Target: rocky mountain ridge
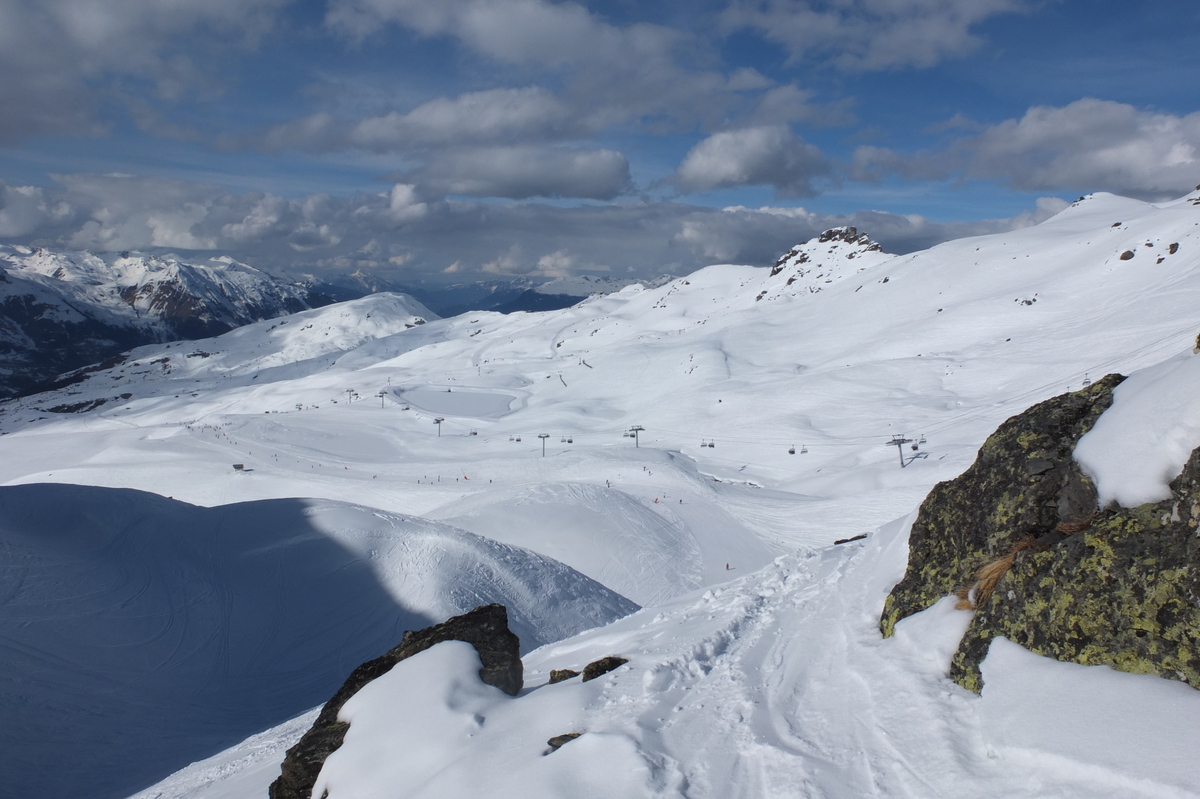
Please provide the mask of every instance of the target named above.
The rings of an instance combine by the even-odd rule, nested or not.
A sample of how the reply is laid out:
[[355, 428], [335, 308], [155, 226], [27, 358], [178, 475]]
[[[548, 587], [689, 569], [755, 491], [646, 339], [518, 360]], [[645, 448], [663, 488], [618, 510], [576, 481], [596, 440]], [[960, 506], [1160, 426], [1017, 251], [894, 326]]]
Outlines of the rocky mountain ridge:
[[143, 344], [213, 336], [254, 321], [282, 316], [329, 302], [304, 287], [291, 284], [225, 256], [201, 262], [186, 262], [174, 257], [124, 253], [103, 256], [87, 252], [61, 252], [18, 246], [0, 246], [0, 397], [20, 396], [59, 374], [112, 357], [121, 352]]

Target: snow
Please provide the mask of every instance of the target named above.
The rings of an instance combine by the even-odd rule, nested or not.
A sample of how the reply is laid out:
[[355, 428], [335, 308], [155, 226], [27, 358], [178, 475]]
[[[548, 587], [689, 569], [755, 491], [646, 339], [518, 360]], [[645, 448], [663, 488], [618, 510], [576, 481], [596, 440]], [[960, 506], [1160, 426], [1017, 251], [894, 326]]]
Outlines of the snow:
[[981, 704], [986, 742], [1000, 756], [1052, 768], [1078, 771], [1081, 776], [1127, 788], [1129, 794], [1167, 797], [1194, 796], [1200, 781], [1200, 761], [1195, 756], [1197, 717], [1200, 712], [1200, 694], [1186, 684], [1158, 679], [1148, 680], [1103, 666], [1086, 666], [1043, 659], [1002, 637], [993, 641], [982, 666], [985, 683]]
[[1200, 359], [1188, 352], [1133, 374], [1113, 391], [1113, 405], [1102, 414], [1093, 428], [1079, 440], [1073, 456], [1097, 487], [1101, 506], [1114, 501], [1125, 508], [1171, 498], [1169, 483], [1180, 474], [1191, 453], [1200, 443]]
[[[356, 665], [393, 647], [405, 629], [418, 629], [488, 602], [503, 602], [525, 651], [630, 613], [637, 606], [555, 561], [431, 521], [329, 501], [266, 500], [207, 509], [132, 490], [41, 484], [0, 488], [0, 537], [5, 591], [0, 612], [0, 671], [11, 681], [0, 697], [0, 715], [7, 719], [5, 784], [19, 796], [80, 794], [80, 774], [87, 775], [88, 796], [113, 795], [131, 779], [146, 784], [194, 761], [196, 752], [215, 752], [326, 700]], [[64, 759], [74, 765], [69, 771], [54, 767]], [[167, 708], [172, 722], [160, 723]]]
[[456, 641], [443, 643], [402, 662], [347, 701], [337, 718], [352, 724], [342, 747], [327, 760], [312, 793], [321, 797], [327, 790], [331, 799], [385, 799], [396, 796], [454, 799], [485, 795], [499, 797], [557, 796], [566, 791], [581, 799], [639, 799], [657, 794], [651, 784], [656, 772], [628, 736], [610, 733], [590, 734], [548, 756], [547, 739], [572, 726], [572, 704], [552, 693], [579, 693], [574, 685], [559, 692], [541, 691], [516, 701], [479, 679], [480, 660], [472, 645]]
[[[211, 340], [138, 348], [125, 363], [50, 394], [0, 404], [0, 498], [13, 497], [0, 521], [4, 673], [22, 687], [2, 713], [21, 722], [0, 731], [8, 783], [25, 795], [231, 799], [263, 795], [308, 709], [325, 700], [352, 666], [394, 644], [403, 626], [423, 626], [485, 601], [504, 601], [523, 641], [526, 688], [518, 698], [497, 697], [470, 682], [469, 665], [431, 649], [403, 668], [439, 671], [377, 704], [432, 702], [422, 716], [395, 711], [386, 735], [421, 736], [427, 717], [435, 758], [449, 765], [421, 789], [440, 796], [527, 779], [524, 795], [587, 796], [598, 784], [616, 794], [703, 797], [1059, 797], [1200, 796], [1196, 775], [1171, 754], [1200, 743], [1199, 693], [1153, 676], [1108, 673], [1100, 683], [1034, 655], [1013, 658], [1001, 643], [987, 660], [982, 698], [949, 683], [945, 672], [968, 615], [945, 599], [881, 640], [877, 620], [885, 595], [904, 572], [911, 515], [931, 487], [966, 470], [986, 436], [1006, 417], [1112, 370], [1130, 374], [1111, 410], [1117, 428], [1187, 447], [1192, 358], [1175, 355], [1194, 341], [1200, 286], [1200, 209], [1187, 199], [1158, 205], [1094, 194], [1041, 225], [895, 257], [846, 241], [801, 244], [779, 270], [720, 264], [657, 287], [631, 286], [556, 312], [435, 319], [402, 295], [378, 295], [241, 328]], [[613, 654], [631, 662], [598, 680], [547, 685], [549, 672]], [[1174, 466], [1132, 453], [1127, 460], [1158, 487]], [[1148, 728], [1157, 711], [1165, 685], [1179, 712]], [[585, 735], [547, 756], [546, 739], [568, 731]], [[900, 463], [892, 435], [925, 440]], [[52, 413], [50, 407], [105, 399], [87, 413]], [[1049, 713], [1055, 691], [1078, 713]], [[105, 737], [112, 717], [135, 739]], [[1086, 716], [1097, 695], [1108, 715]], [[383, 775], [362, 790], [385, 790]]]

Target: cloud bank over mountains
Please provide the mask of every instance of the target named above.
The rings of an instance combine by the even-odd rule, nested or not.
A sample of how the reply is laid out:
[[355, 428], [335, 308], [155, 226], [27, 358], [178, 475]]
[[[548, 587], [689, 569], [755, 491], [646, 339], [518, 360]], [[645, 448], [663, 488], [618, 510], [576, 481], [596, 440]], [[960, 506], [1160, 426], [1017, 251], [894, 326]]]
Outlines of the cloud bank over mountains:
[[[669, 0], [646, 8], [622, 2], [533, 0], [165, 0], [0, 0], [0, 240], [71, 248], [220, 250], [269, 268], [316, 272], [370, 266], [421, 280], [510, 272], [536, 275], [549, 255], [556, 271], [685, 271], [714, 259], [765, 262], [824, 224], [857, 223], [895, 251], [927, 246], [946, 237], [1027, 224], [1070, 196], [1103, 190], [1153, 200], [1179, 196], [1200, 182], [1200, 94], [1177, 56], [1197, 41], [1182, 32], [1175, 44], [1160, 42], [1164, 18], [1186, 33], [1196, 7], [1170, 0], [1143, 14], [1111, 8], [1102, 24], [1063, 4], [1002, 0]], [[1123, 47], [1107, 53], [1112, 69], [1077, 67], [1081, 53], [1112, 41], [1119, 25]], [[1168, 67], [1180, 88], [1159, 90]], [[1108, 94], [1119, 69], [1126, 89]]]

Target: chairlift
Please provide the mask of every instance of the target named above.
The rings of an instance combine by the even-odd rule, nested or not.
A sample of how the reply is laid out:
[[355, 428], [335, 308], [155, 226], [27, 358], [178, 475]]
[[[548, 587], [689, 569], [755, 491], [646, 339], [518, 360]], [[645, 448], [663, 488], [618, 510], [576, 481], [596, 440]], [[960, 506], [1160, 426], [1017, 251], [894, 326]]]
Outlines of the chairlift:
[[521, 436], [518, 435], [515, 440], [517, 443], [521, 442]]
[[919, 439], [917, 443], [920, 444], [924, 444], [926, 443], [926, 439], [923, 434], [919, 437]]
[[573, 442], [573, 437], [568, 437], [566, 440], [568, 444], [574, 443]]
[[788, 454], [793, 454], [793, 455], [797, 452], [793, 444], [792, 446], [790, 446], [788, 450]]
[[560, 443], [566, 443], [567, 440], [565, 436], [564, 436], [560, 438]]
[[802, 454], [807, 454], [808, 452], [806, 445], [802, 445], [800, 452]]
[[1085, 373], [1085, 379], [1084, 379], [1082, 384], [1085, 388], [1091, 385], [1092, 381], [1088, 378], [1087, 373]]
[[919, 450], [919, 444], [915, 442], [911, 445], [911, 450], [915, 452]]
[[709, 441], [707, 446], [710, 448], [714, 448], [715, 446], [715, 441]]
[[514, 436], [512, 435], [509, 436], [509, 441], [511, 442], [515, 440]]
[[476, 429], [472, 429], [468, 432], [470, 436], [477, 436], [478, 434]]

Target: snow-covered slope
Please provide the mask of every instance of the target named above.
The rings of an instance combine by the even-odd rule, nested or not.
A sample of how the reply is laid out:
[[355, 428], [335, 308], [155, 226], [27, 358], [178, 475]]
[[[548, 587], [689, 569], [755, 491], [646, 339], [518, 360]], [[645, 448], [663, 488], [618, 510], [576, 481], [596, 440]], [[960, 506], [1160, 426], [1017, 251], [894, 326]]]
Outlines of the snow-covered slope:
[[[70, 387], [0, 405], [0, 484], [56, 482], [150, 491], [207, 507], [304, 495], [439, 520], [555, 558], [652, 606], [623, 622], [530, 654], [527, 677], [610, 653], [634, 656], [632, 667], [584, 687], [567, 685], [551, 716], [625, 737], [610, 750], [648, 775], [634, 790], [701, 797], [783, 795], [925, 797], [967, 788], [984, 796], [1195, 796], [1189, 776], [1147, 774], [1123, 760], [1097, 764], [1076, 746], [1033, 756], [1014, 743], [1048, 697], [1031, 690], [1031, 702], [998, 708], [1008, 738], [989, 738], [979, 701], [942, 678], [943, 635], [952, 637], [955, 613], [944, 609], [906, 622], [913, 635], [881, 643], [875, 624], [884, 593], [903, 570], [905, 518], [934, 484], [966, 469], [985, 437], [1007, 416], [1109, 371], [1133, 372], [1190, 349], [1200, 326], [1200, 194], [1158, 205], [1094, 194], [1035, 228], [949, 243], [909, 256], [888, 256], [850, 230], [798, 246], [774, 269], [717, 265], [654, 289], [635, 285], [563, 310], [536, 314], [473, 313], [416, 325], [410, 307], [375, 297], [253, 325], [196, 345], [152, 345]], [[232, 798], [261, 792], [288, 731], [284, 729], [157, 789], [163, 796]], [[1149, 678], [1118, 675], [1109, 694], [1137, 697]], [[1123, 744], [1150, 764], [1157, 742], [1125, 735]], [[868, 544], [832, 544], [868, 532]], [[1035, 685], [1039, 665], [1020, 670]], [[588, 795], [567, 781], [564, 795]], [[898, 452], [892, 436], [914, 439]], [[1194, 721], [1183, 740], [1200, 741]]]
[[393, 647], [405, 629], [417, 629], [488, 602], [505, 603], [524, 651], [628, 614], [637, 606], [558, 562], [438, 523], [331, 501], [270, 500], [205, 509], [139, 491], [43, 484], [0, 488], [0, 560], [5, 588], [0, 616], [0, 669], [8, 687], [0, 693], [0, 715], [6, 719], [4, 793], [14, 796], [120, 796], [275, 723], [323, 702], [357, 664]]

